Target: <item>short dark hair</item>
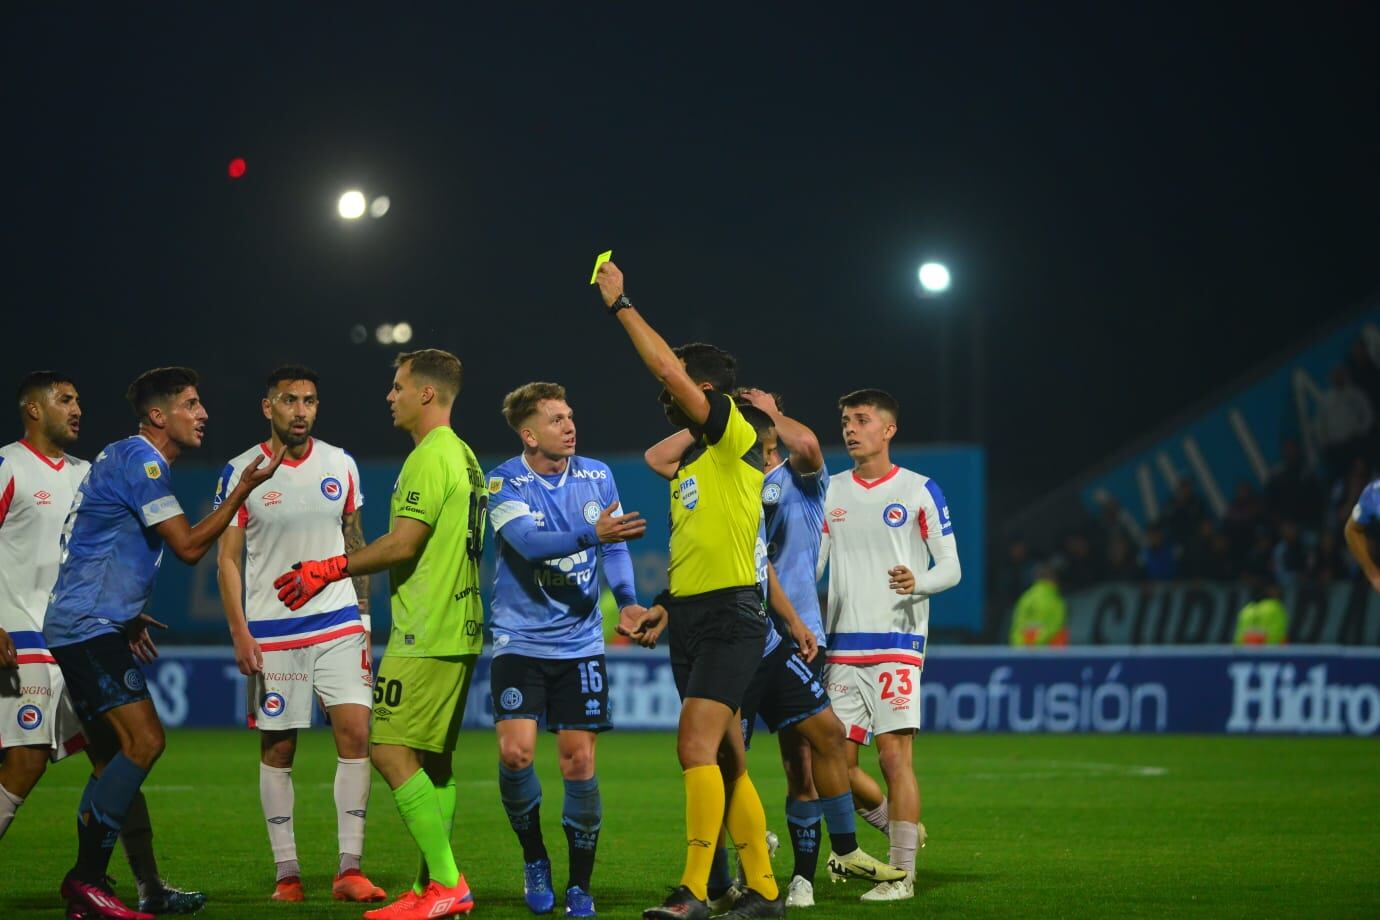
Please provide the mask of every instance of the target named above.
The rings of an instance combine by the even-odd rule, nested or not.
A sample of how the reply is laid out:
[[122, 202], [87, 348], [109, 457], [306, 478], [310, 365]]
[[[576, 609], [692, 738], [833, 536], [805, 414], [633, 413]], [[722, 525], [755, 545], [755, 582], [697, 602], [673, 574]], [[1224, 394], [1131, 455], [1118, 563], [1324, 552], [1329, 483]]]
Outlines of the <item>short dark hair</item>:
[[441, 396], [443, 405], [448, 405], [458, 396], [462, 385], [462, 365], [460, 359], [452, 353], [438, 349], [423, 349], [414, 351], [398, 353], [394, 361], [394, 367], [399, 368], [410, 363], [410, 372], [425, 379], [433, 385]]
[[727, 351], [706, 343], [690, 343], [672, 349], [676, 356], [684, 361], [687, 375], [696, 383], [709, 383], [717, 391], [728, 393], [735, 388], [737, 363], [735, 358]]
[[899, 404], [895, 398], [885, 391], [874, 388], [863, 388], [844, 395], [838, 401], [839, 410], [864, 406], [870, 406], [888, 412], [895, 420], [899, 421]]
[[21, 408], [28, 402], [37, 398], [40, 392], [64, 383], [75, 385], [74, 379], [62, 372], [51, 370], [32, 371], [22, 379], [18, 387], [16, 396], [18, 404]]
[[741, 415], [755, 430], [760, 441], [776, 428], [774, 420], [764, 411], [752, 405], [739, 402], [738, 408]]
[[186, 388], [199, 385], [199, 377], [196, 371], [187, 367], [171, 366], [152, 369], [138, 376], [129, 386], [126, 392], [126, 399], [134, 410], [136, 417], [142, 420], [154, 405], [174, 398]]
[[555, 383], [538, 381], [525, 384], [509, 393], [503, 398], [502, 413], [509, 426], [515, 431], [520, 431], [524, 422], [535, 412], [540, 402], [546, 400], [566, 400], [566, 392], [563, 386]]
[[302, 380], [307, 381], [315, 385], [319, 385], [319, 375], [311, 369], [301, 365], [283, 365], [270, 372], [265, 381], [266, 388], [271, 393], [280, 382]]

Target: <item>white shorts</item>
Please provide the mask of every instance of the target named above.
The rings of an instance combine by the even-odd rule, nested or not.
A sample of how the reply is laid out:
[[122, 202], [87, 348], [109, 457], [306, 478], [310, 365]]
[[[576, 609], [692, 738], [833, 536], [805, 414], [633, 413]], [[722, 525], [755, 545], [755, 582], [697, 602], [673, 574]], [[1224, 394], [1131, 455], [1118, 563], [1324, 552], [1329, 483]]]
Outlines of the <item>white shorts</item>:
[[0, 670], [0, 749], [25, 746], [48, 747], [53, 763], [84, 748], [86, 741], [81, 729], [81, 724], [72, 704], [59, 666], [54, 663], [27, 663], [18, 665], [17, 670]]
[[920, 688], [922, 665], [890, 662], [870, 665], [827, 664], [825, 676], [832, 707], [845, 728], [846, 737], [860, 744], [869, 744], [873, 735], [909, 729], [918, 730], [921, 724]]
[[323, 709], [343, 704], [357, 704], [367, 709], [373, 706], [373, 677], [371, 652], [367, 633], [357, 633], [314, 645], [263, 652], [263, 670], [246, 681], [248, 700], [248, 727], [268, 731], [308, 728], [312, 725], [313, 705], [318, 698]]

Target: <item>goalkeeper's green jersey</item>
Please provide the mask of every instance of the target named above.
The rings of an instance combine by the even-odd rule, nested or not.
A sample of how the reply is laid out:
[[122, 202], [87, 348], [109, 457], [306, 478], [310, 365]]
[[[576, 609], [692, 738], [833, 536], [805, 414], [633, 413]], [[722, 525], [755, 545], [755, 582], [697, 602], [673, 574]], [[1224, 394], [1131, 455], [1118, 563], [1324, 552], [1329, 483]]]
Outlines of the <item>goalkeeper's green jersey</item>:
[[386, 654], [404, 657], [442, 657], [478, 654], [482, 647], [482, 608], [479, 589], [479, 566], [488, 500], [482, 470], [473, 451], [446, 425], [430, 431], [407, 458], [393, 490], [390, 507], [390, 531], [399, 518], [411, 518], [426, 524], [432, 531], [419, 557], [389, 569], [392, 625]]

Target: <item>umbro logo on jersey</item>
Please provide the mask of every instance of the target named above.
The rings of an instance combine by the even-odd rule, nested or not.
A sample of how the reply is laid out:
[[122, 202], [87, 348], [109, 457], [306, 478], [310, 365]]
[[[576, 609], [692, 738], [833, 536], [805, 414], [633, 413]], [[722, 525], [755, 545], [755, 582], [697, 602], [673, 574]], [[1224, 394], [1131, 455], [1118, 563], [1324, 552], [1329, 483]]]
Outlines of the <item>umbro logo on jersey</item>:
[[41, 490], [33, 494], [38, 505], [51, 505], [52, 494], [45, 490]]
[[847, 511], [843, 508], [834, 508], [829, 513], [830, 518], [835, 521], [840, 521], [845, 518]]
[[274, 490], [266, 493], [262, 496], [262, 500], [265, 507], [277, 505], [281, 504], [284, 493]]

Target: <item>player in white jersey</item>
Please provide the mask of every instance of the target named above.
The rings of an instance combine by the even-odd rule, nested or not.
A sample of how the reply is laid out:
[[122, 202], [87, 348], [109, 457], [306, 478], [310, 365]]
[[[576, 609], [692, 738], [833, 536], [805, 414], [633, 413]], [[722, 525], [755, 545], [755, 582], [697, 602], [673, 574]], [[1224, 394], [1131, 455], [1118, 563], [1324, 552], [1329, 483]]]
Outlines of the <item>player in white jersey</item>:
[[876, 739], [881, 768], [887, 783], [891, 864], [909, 870], [906, 879], [880, 883], [862, 898], [873, 902], [913, 897], [915, 853], [920, 844], [920, 797], [912, 759], [913, 738], [921, 723], [920, 684], [929, 619], [929, 597], [958, 584], [961, 573], [949, 510], [941, 489], [932, 479], [892, 464], [888, 447], [897, 430], [898, 403], [883, 390], [858, 390], [839, 399], [843, 439], [855, 468], [832, 476], [826, 494], [826, 515], [819, 567], [829, 564], [830, 577], [825, 621], [828, 651], [827, 680], [833, 707], [848, 731], [850, 768], [855, 797], [866, 803], [877, 787], [857, 766], [857, 748]]
[[[70, 699], [62, 674], [41, 633], [48, 599], [59, 569], [63, 523], [89, 464], [67, 453], [77, 442], [82, 414], [78, 392], [70, 377], [50, 370], [28, 374], [18, 388], [18, 405], [25, 433], [22, 439], [0, 447], [0, 759], [0, 839], [49, 764], [85, 748], [97, 774], [119, 745], [103, 724], [82, 726]], [[120, 833], [140, 887], [142, 909], [150, 913], [191, 912], [205, 903], [204, 894], [169, 889], [161, 882], [152, 848], [152, 833], [144, 797], [138, 794]]]
[[334, 791], [338, 825], [339, 867], [332, 893], [336, 900], [379, 901], [386, 895], [359, 870], [371, 776], [368, 743], [373, 680], [367, 613], [369, 577], [331, 583], [297, 611], [280, 604], [272, 581], [300, 559], [329, 558], [364, 546], [359, 510], [363, 502], [357, 465], [347, 452], [311, 436], [319, 407], [318, 376], [305, 367], [285, 366], [269, 374], [261, 410], [270, 423], [270, 439], [245, 451], [227, 464], [217, 487], [216, 503], [233, 489], [243, 469], [256, 457], [271, 456], [286, 445], [287, 454], [276, 476], [251, 494], [221, 538], [218, 553], [220, 591], [240, 671], [247, 677], [249, 726], [260, 730], [260, 795], [277, 873], [273, 901], [304, 900], [293, 825], [294, 792], [291, 775], [299, 729], [310, 727], [317, 698], [329, 715], [338, 754]]

